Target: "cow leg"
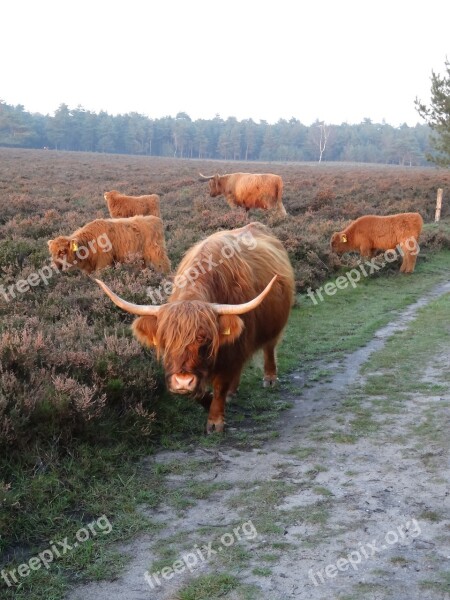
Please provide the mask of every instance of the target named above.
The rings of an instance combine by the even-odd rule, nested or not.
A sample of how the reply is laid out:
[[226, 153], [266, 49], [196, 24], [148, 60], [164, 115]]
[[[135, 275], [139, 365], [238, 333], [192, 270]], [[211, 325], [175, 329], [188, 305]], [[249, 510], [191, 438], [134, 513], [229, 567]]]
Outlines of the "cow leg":
[[263, 347], [264, 357], [264, 372], [263, 387], [270, 387], [274, 385], [277, 380], [277, 371], [275, 355], [275, 350], [278, 340], [272, 340]]
[[400, 243], [399, 245], [401, 249], [402, 261], [400, 268], [400, 272], [403, 273], [407, 272], [407, 267], [409, 263], [409, 259], [410, 259], [408, 250], [405, 248], [404, 244]]
[[234, 375], [232, 379], [227, 393], [226, 400], [227, 403], [237, 394], [239, 386], [242, 369], [238, 369], [240, 370]]
[[402, 250], [403, 254], [403, 259], [401, 267], [399, 272], [407, 273], [411, 273], [414, 271], [417, 258], [417, 254], [413, 255], [404, 243], [401, 243], [400, 246]]
[[162, 252], [160, 248], [156, 248], [152, 254], [152, 258], [155, 270], [159, 273], [163, 273], [166, 274], [170, 272], [171, 268], [170, 261], [167, 256], [164, 252]]
[[407, 258], [406, 254], [403, 254], [402, 263], [400, 267], [400, 272], [403, 273], [405, 272], [407, 262]]
[[159, 263], [154, 251], [152, 247], [148, 247], [145, 249], [144, 260], [144, 269], [145, 267], [150, 268], [152, 268], [157, 271], [160, 272]]
[[230, 388], [231, 380], [218, 379], [213, 382], [213, 398], [209, 410], [206, 428], [207, 435], [213, 432], [223, 432], [224, 428], [225, 403], [228, 392]]
[[285, 217], [287, 214], [287, 212], [283, 204], [280, 199], [278, 206], [278, 212], [281, 217]]
[[361, 246], [360, 249], [360, 254], [362, 258], [366, 259], [370, 259], [372, 256], [372, 250], [370, 246]]
[[144, 253], [144, 263], [145, 267], [151, 268], [159, 273], [164, 272], [166, 266], [160, 249], [158, 246], [151, 243], [148, 243], [145, 248]]
[[407, 272], [411, 273], [414, 272], [417, 258], [417, 254], [413, 255], [410, 255], [409, 260], [409, 269]]
[[416, 260], [416, 256], [412, 256], [407, 250], [403, 249], [404, 251], [403, 259], [402, 264], [400, 270], [400, 272], [407, 273], [412, 273], [414, 270]]

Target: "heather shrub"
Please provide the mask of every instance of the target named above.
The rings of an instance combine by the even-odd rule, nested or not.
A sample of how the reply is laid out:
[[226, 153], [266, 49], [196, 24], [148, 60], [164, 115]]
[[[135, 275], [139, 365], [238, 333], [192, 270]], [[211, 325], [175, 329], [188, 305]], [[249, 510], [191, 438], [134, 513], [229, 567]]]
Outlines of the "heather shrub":
[[420, 242], [421, 248], [431, 251], [436, 251], [444, 249], [450, 249], [450, 223], [441, 222], [438, 224], [429, 224], [425, 225], [422, 233]]
[[[0, 149], [0, 179], [3, 202], [0, 217], [0, 285], [12, 287], [49, 263], [47, 239], [67, 235], [93, 219], [109, 216], [102, 193], [113, 188], [134, 195], [160, 193], [167, 248], [174, 270], [190, 246], [219, 229], [238, 228], [253, 220], [265, 222], [285, 245], [293, 264], [298, 293], [319, 286], [337, 270], [357, 264], [357, 255], [338, 257], [329, 250], [330, 235], [363, 214], [390, 214], [407, 211], [420, 211], [426, 223], [420, 246], [429, 251], [450, 247], [450, 232], [446, 221], [450, 210], [444, 201], [441, 225], [433, 225], [436, 189], [449, 189], [450, 172], [435, 169], [348, 165], [285, 163], [262, 164], [202, 161], [62, 152]], [[129, 332], [133, 317], [114, 306], [90, 277], [76, 270], [64, 273], [54, 273], [51, 278], [8, 300], [0, 292], [0, 450], [16, 448], [51, 439], [64, 448], [75, 439], [109, 440], [116, 436], [129, 436], [130, 442], [154, 435], [164, 421], [181, 420], [169, 403], [162, 401], [164, 385], [162, 371], [151, 351], [142, 348]], [[209, 198], [208, 186], [197, 179], [199, 173], [229, 173], [238, 171], [273, 172], [281, 175], [285, 183], [283, 201], [289, 216], [284, 220], [274, 212], [250, 211], [248, 217], [243, 209], [230, 209], [224, 197]], [[161, 286], [167, 278], [147, 269], [130, 264], [111, 267], [96, 274], [128, 301], [150, 304], [149, 291], [160, 290], [162, 302], [168, 297]]]

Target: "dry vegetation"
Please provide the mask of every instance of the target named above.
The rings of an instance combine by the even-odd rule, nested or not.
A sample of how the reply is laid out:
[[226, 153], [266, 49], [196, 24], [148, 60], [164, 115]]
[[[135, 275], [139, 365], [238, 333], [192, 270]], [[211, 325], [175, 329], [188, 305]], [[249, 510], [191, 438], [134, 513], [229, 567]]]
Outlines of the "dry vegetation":
[[[48, 263], [47, 239], [71, 232], [87, 222], [109, 214], [103, 197], [105, 190], [116, 189], [131, 195], [157, 193], [161, 195], [161, 212], [165, 225], [168, 254], [175, 268], [191, 244], [220, 228], [237, 228], [247, 222], [244, 210], [230, 210], [223, 198], [209, 199], [207, 186], [198, 180], [198, 172], [266, 171], [280, 174], [285, 182], [284, 202], [289, 216], [285, 219], [255, 211], [249, 218], [267, 223], [285, 244], [294, 265], [298, 292], [317, 285], [344, 265], [329, 251], [330, 234], [363, 214], [389, 214], [408, 211], [420, 211], [426, 223], [433, 220], [437, 187], [450, 188], [450, 172], [441, 170], [340, 164], [248, 164], [61, 152], [0, 149], [0, 283], [7, 288]], [[78, 271], [53, 276], [47, 285], [40, 285], [8, 302], [0, 295], [0, 447], [23, 446], [44, 438], [64, 446], [76, 435], [99, 440], [112, 434], [152, 435], [162, 384], [159, 367], [131, 336], [128, 327], [131, 317], [118, 311], [87, 276]], [[101, 276], [120, 294], [133, 301], [146, 301], [146, 287], [160, 285], [162, 277], [147, 269], [141, 272], [130, 264], [104, 271]], [[433, 249], [450, 246], [450, 237], [445, 229], [425, 231], [423, 246]]]

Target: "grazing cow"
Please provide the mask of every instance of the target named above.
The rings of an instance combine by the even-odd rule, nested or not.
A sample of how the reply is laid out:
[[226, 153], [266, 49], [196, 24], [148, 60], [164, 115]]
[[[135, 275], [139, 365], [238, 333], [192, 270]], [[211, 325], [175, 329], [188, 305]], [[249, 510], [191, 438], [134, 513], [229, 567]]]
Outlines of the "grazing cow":
[[209, 181], [210, 197], [216, 197], [223, 194], [232, 209], [234, 206], [243, 207], [247, 212], [253, 208], [268, 210], [276, 208], [283, 217], [287, 214], [282, 202], [283, 182], [280, 176], [273, 174], [263, 174], [237, 173], [222, 175], [205, 176], [200, 173], [201, 181]]
[[143, 217], [139, 216], [125, 219], [98, 219], [91, 222], [82, 227], [69, 236], [60, 236], [47, 242], [53, 261], [61, 271], [75, 266], [89, 274], [113, 264], [137, 260], [142, 261], [144, 266], [153, 265], [157, 271], [166, 273], [170, 271], [170, 262], [166, 253], [162, 219], [152, 216]]
[[[294, 282], [293, 272], [286, 250], [263, 224], [252, 223], [240, 229], [217, 232], [191, 248], [181, 262], [174, 279], [174, 290], [167, 303], [161, 306], [132, 304], [118, 297], [102, 281], [96, 280], [108, 296], [122, 309], [139, 316], [132, 325], [134, 334], [140, 342], [147, 346], [155, 346], [159, 356], [163, 358], [167, 387], [172, 393], [192, 395], [209, 411], [206, 432], [223, 431], [225, 400], [237, 391], [242, 370], [246, 361], [261, 347], [264, 352], [264, 386], [272, 385], [276, 380], [275, 348], [288, 319], [293, 302]], [[212, 394], [206, 390], [208, 382], [212, 387]]]
[[111, 218], [126, 218], [139, 215], [146, 216], [153, 216], [160, 217], [160, 197], [156, 194], [137, 196], [130, 196], [122, 194], [115, 190], [104, 193], [104, 197], [107, 204]]
[[338, 254], [342, 254], [348, 251], [358, 251], [362, 257], [373, 257], [377, 250], [394, 250], [399, 245], [403, 256], [400, 272], [410, 273], [414, 271], [416, 260], [420, 249], [418, 244], [423, 225], [423, 219], [419, 213], [402, 213], [394, 215], [386, 216], [365, 215], [355, 220], [342, 231], [334, 233], [331, 239], [331, 249]]

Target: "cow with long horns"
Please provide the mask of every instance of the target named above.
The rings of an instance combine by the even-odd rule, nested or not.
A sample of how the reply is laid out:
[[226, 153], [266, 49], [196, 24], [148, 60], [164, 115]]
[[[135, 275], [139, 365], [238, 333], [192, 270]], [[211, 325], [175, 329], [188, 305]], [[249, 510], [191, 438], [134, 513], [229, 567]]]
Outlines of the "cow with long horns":
[[[243, 228], [215, 233], [189, 250], [180, 264], [174, 279], [174, 290], [166, 304], [160, 306], [131, 304], [114, 294], [103, 282], [96, 280], [113, 302], [124, 310], [138, 316], [132, 326], [133, 333], [142, 344], [155, 347], [164, 364], [167, 387], [172, 393], [193, 395], [209, 412], [206, 427], [207, 433], [224, 430], [225, 400], [237, 391], [244, 363], [261, 347], [264, 353], [264, 386], [273, 385], [277, 377], [275, 349], [289, 316], [294, 296], [294, 275], [286, 250], [263, 224], [251, 223]], [[212, 395], [207, 389], [209, 383], [212, 388]]]
[[201, 181], [209, 181], [209, 189], [211, 197], [216, 197], [223, 194], [231, 208], [236, 206], [244, 208], [248, 214], [249, 209], [257, 208], [265, 210], [276, 209], [280, 215], [286, 216], [286, 211], [282, 202], [283, 184], [283, 180], [279, 175], [271, 174], [233, 173], [233, 174], [205, 176], [199, 173]]

